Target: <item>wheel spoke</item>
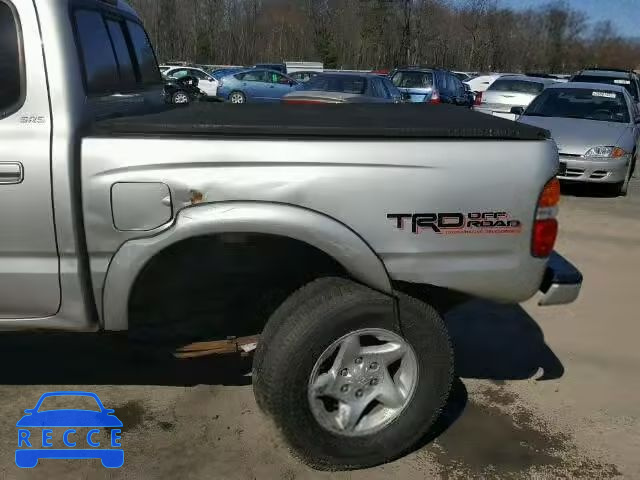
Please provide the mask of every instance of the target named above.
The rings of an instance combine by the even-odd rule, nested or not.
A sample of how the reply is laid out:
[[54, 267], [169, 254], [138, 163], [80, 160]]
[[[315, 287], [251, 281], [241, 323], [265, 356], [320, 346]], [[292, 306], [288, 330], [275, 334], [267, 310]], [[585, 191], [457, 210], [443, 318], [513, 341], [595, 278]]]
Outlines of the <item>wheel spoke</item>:
[[384, 379], [378, 389], [376, 399], [386, 407], [391, 408], [399, 408], [403, 406], [406, 397], [397, 384], [396, 384], [386, 368], [385, 367]]
[[317, 397], [324, 394], [330, 390], [335, 380], [335, 376], [330, 372], [328, 372], [319, 376], [311, 386], [312, 390]]
[[377, 357], [382, 364], [388, 366], [401, 359], [405, 354], [407, 350], [406, 345], [396, 342], [388, 342], [384, 344], [376, 346], [371, 346], [362, 348], [362, 355], [372, 355]]
[[341, 369], [351, 365], [358, 356], [360, 355], [361, 349], [359, 338], [357, 335], [351, 335], [344, 339], [339, 348], [338, 353], [333, 363], [332, 370], [336, 376]]
[[362, 400], [347, 403], [341, 402], [338, 409], [336, 419], [339, 428], [346, 431], [351, 432], [356, 428], [361, 418], [364, 411], [372, 400], [372, 398], [364, 397]]

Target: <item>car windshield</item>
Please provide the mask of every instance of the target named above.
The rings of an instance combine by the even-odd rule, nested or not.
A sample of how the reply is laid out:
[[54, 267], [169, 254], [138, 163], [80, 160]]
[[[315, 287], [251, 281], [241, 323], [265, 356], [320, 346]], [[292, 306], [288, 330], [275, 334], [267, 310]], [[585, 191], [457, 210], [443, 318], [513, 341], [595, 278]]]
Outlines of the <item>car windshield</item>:
[[629, 110], [625, 99], [622, 93], [600, 90], [595, 91], [591, 89], [548, 89], [536, 98], [525, 112], [526, 116], [558, 117], [583, 119], [608, 122], [629, 123]]
[[609, 77], [594, 75], [576, 75], [571, 82], [592, 83], [611, 85], [616, 85], [624, 87], [635, 100], [638, 101], [638, 95], [632, 81], [628, 78], [621, 78]]
[[356, 94], [364, 94], [367, 84], [366, 79], [358, 76], [342, 75], [318, 75], [304, 84], [303, 90], [309, 90], [322, 91], [343, 93]]
[[38, 409], [38, 412], [61, 410], [70, 410], [68, 409], [91, 411], [100, 412], [101, 410], [95, 399], [91, 396], [69, 395], [63, 395], [59, 396], [50, 396], [45, 398]]
[[516, 80], [503, 79], [495, 81], [489, 88], [488, 91], [508, 92], [529, 94], [533, 95], [537, 95], [544, 90], [544, 84], [542, 83], [523, 80]]
[[433, 73], [429, 72], [406, 71], [403, 71], [393, 74], [392, 81], [397, 88], [429, 88], [433, 87]]

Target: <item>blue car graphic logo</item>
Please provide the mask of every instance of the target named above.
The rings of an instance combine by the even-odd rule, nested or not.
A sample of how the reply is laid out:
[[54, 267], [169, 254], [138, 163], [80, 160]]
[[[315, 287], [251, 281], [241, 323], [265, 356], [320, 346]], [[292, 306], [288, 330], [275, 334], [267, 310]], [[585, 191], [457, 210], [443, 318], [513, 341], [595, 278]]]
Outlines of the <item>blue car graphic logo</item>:
[[[124, 453], [120, 443], [122, 422], [113, 414], [114, 410], [105, 408], [96, 394], [87, 392], [52, 392], [43, 394], [34, 408], [25, 410], [26, 415], [17, 422], [18, 432], [18, 448], [15, 453], [15, 464], [21, 468], [35, 468], [39, 459], [100, 459], [105, 468], [120, 468], [124, 462]], [[75, 409], [59, 409], [40, 411], [43, 401], [51, 397], [93, 397], [100, 411]], [[109, 431], [109, 442], [98, 440], [101, 429]], [[54, 435], [57, 440], [61, 440], [66, 448], [53, 448]], [[85, 435], [78, 432], [75, 428], [92, 428]]]

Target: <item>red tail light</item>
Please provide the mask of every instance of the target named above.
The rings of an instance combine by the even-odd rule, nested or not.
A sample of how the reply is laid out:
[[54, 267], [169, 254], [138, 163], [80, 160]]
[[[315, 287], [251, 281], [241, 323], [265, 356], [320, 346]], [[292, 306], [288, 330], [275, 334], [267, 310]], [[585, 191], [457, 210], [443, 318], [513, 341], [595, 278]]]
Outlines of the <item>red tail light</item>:
[[476, 95], [474, 103], [475, 106], [479, 106], [482, 104], [482, 100], [483, 96], [482, 92], [478, 92]]
[[439, 94], [438, 90], [434, 89], [432, 93], [431, 98], [429, 102], [431, 104], [440, 104], [441, 102], [440, 94]]
[[560, 184], [558, 179], [556, 177], [547, 183], [539, 199], [536, 214], [536, 218], [533, 229], [532, 246], [532, 256], [539, 258], [546, 258], [550, 256], [553, 251], [557, 238], [559, 226], [556, 218], [561, 197], [560, 192]]

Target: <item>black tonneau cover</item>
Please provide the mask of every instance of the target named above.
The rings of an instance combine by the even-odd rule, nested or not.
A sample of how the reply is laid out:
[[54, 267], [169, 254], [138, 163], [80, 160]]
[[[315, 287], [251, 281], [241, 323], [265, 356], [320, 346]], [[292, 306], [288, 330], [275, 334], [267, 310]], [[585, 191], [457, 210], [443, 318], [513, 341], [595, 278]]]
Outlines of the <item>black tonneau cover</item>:
[[251, 104], [239, 105], [215, 103], [197, 103], [187, 107], [170, 108], [162, 112], [136, 116], [122, 117], [99, 121], [93, 124], [90, 134], [96, 136], [110, 135], [197, 136], [263, 136], [302, 137], [415, 139], [430, 138], [447, 138], [523, 140], [540, 140], [549, 138], [549, 133], [545, 130], [453, 106], [420, 104], [386, 105], [307, 105]]

